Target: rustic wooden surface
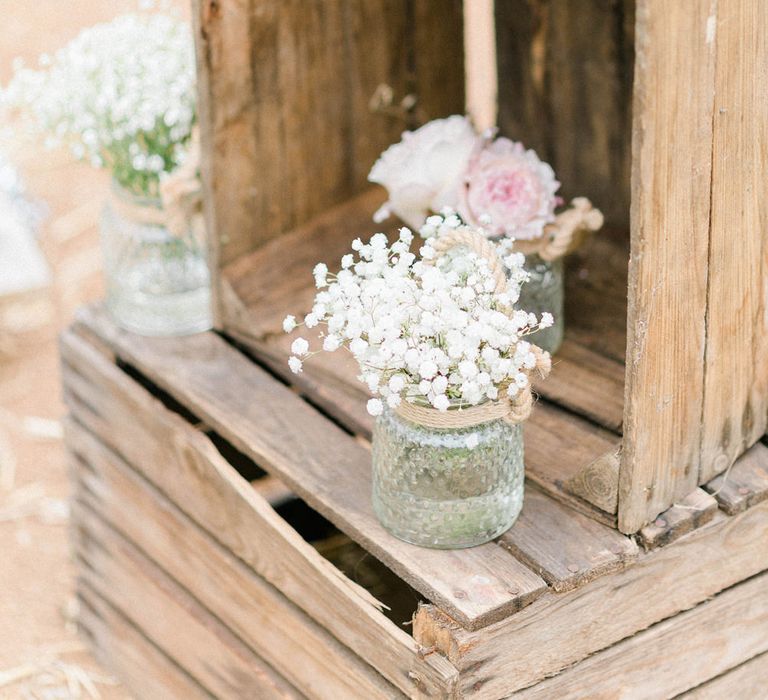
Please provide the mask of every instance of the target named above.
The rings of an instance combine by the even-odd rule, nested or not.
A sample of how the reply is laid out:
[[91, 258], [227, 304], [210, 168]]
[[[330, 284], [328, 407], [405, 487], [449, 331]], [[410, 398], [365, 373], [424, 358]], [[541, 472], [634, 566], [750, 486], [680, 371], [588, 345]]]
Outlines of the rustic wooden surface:
[[706, 31], [716, 3], [712, 0], [668, 4], [660, 0], [641, 0], [637, 7], [636, 66], [634, 96], [631, 251], [629, 273], [629, 303], [623, 456], [619, 487], [619, 527], [625, 532], [634, 532], [672, 504], [695, 489], [699, 480], [707, 281], [713, 97], [715, 51]]
[[731, 468], [705, 485], [704, 489], [710, 493], [717, 501], [721, 509], [731, 515], [741, 512], [759, 502], [768, 499], [768, 447], [761, 443], [757, 443], [739, 458]]
[[768, 277], [768, 206], [764, 196], [768, 167], [768, 125], [763, 117], [768, 109], [768, 86], [765, 73], [768, 60], [768, 14], [762, 3], [751, 0], [718, 0], [714, 43], [716, 47], [715, 98], [713, 114], [712, 178], [706, 351], [700, 482], [708, 481], [728, 467], [766, 432], [768, 420], [768, 296], [766, 288]]
[[496, 29], [498, 38], [499, 106], [498, 123], [503, 135], [522, 141], [551, 163], [563, 185], [562, 192], [566, 199], [579, 195], [589, 196], [605, 213], [609, 221], [626, 227], [629, 199], [631, 92], [633, 61], [634, 3], [626, 0], [611, 2], [607, 0], [562, 0], [555, 4], [541, 0], [496, 0]]
[[[118, 457], [81, 428], [73, 424], [68, 431], [69, 445], [80, 462], [78, 497], [86, 516], [85, 524], [99, 536], [121, 538], [110, 534], [113, 529], [132, 543], [174, 580], [180, 582], [189, 593], [270, 666], [287, 678], [305, 695], [357, 698], [362, 693], [370, 697], [392, 697], [398, 692], [368, 665], [329, 634], [197, 526]], [[130, 617], [135, 615], [136, 606], [126, 599], [120, 607]], [[165, 651], [174, 656], [175, 644]], [[149, 629], [146, 624], [138, 623], [143, 630]], [[201, 643], [201, 652], [205, 653], [206, 645]], [[175, 657], [188, 671], [188, 666]]]
[[697, 488], [690, 494], [659, 515], [650, 523], [642, 528], [638, 534], [638, 538], [646, 549], [650, 549], [668, 544], [708, 522], [714, 517], [718, 510], [718, 502], [703, 489]]
[[82, 634], [86, 637], [100, 662], [123, 679], [130, 679], [130, 688], [137, 698], [151, 698], [174, 697], [192, 700], [211, 700], [211, 695], [146, 638], [133, 624], [94, 592], [89, 594], [83, 592], [78, 595], [80, 604], [79, 623]]
[[[646, 700], [650, 698], [670, 698], [699, 685], [702, 681], [720, 674], [768, 649], [768, 573], [740, 584], [695, 607], [590, 657], [580, 664], [511, 697], [518, 698], [548, 700], [552, 698], [566, 698], [574, 700]], [[744, 695], [725, 694], [718, 697], [729, 700], [748, 697]]]
[[717, 700], [758, 697], [763, 693], [768, 685], [768, 653], [764, 653], [742, 664], [681, 696], [681, 700]]
[[524, 507], [515, 525], [501, 537], [501, 543], [535, 571], [557, 592], [568, 591], [585, 584], [597, 577], [623, 568], [637, 558], [638, 546], [629, 538], [552, 500], [535, 488], [527, 488], [525, 495]]
[[[438, 4], [422, 0], [336, 0], [308, 7], [302, 0], [230, 3], [196, 0], [193, 14], [197, 16], [198, 71], [201, 77], [201, 126], [204, 152], [204, 172], [222, 266], [363, 190], [368, 171], [381, 151], [398, 139], [404, 129], [433, 118], [463, 111], [462, 7], [460, 0], [446, 0]], [[372, 111], [369, 103], [379, 85], [388, 84], [394, 91], [395, 110]], [[416, 109], [400, 112], [396, 107], [409, 93], [416, 97]]]
[[721, 514], [707, 524], [671, 545], [640, 555], [637, 563], [623, 571], [602, 577], [575, 591], [563, 594], [548, 593], [509, 619], [473, 633], [461, 629], [432, 606], [421, 606], [414, 620], [415, 638], [426, 646], [435, 645], [460, 671], [459, 691], [469, 693], [474, 688], [482, 689], [481, 697], [501, 697], [533, 684], [647, 627], [700, 603], [723, 590], [768, 569], [768, 503], [762, 503], [730, 519]]
[[[62, 338], [66, 398], [78, 421], [112, 449], [119, 453], [201, 526], [223, 544], [335, 636], [369, 662], [375, 662], [380, 673], [394, 684], [405, 684], [406, 693], [417, 687], [440, 689], [451, 686], [456, 672], [438, 656], [419, 659], [414, 639], [380, 615], [377, 602], [366, 591], [343, 576], [309, 545], [227, 464], [206, 437], [164, 406], [81, 338], [70, 332]], [[174, 472], [164, 468], [167, 463], [176, 465]]]
[[202, 607], [180, 586], [160, 570], [134, 546], [82, 508], [76, 511], [76, 524], [81, 530], [77, 537], [76, 554], [80, 561], [79, 587], [86, 601], [98, 596], [119, 610], [129, 611], [126, 615], [155, 646], [159, 647], [214, 697], [300, 697], [286, 681], [278, 676], [228, 629]]

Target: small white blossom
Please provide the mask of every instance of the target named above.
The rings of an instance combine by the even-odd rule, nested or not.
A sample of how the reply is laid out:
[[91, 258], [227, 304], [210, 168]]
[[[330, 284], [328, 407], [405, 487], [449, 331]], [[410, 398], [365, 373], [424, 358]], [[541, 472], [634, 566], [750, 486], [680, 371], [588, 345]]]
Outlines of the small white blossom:
[[301, 372], [303, 364], [301, 360], [297, 357], [291, 356], [288, 361], [289, 367], [292, 372], [297, 374]]
[[307, 340], [303, 338], [299, 337], [294, 340], [291, 346], [291, 352], [295, 355], [301, 356], [307, 354], [309, 350], [309, 344]]
[[554, 322], [554, 319], [552, 314], [548, 312], [543, 312], [541, 316], [540, 324], [539, 324], [541, 328], [547, 328], [552, 326]]
[[433, 399], [432, 404], [435, 408], [441, 411], [445, 411], [449, 409], [450, 403], [448, 397], [444, 394], [439, 394]]
[[383, 410], [383, 404], [381, 400], [376, 398], [371, 398], [367, 403], [367, 409], [368, 413], [372, 416], [378, 416], [382, 414]]
[[288, 333], [292, 332], [297, 326], [295, 316], [289, 314], [284, 320], [282, 325], [284, 332]]

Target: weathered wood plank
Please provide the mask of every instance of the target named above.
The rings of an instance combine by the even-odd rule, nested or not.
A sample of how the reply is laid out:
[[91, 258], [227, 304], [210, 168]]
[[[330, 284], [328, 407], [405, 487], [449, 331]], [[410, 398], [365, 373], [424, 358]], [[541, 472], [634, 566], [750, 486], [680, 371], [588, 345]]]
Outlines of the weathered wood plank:
[[132, 364], [204, 420], [232, 444], [266, 470], [272, 472], [316, 510], [387, 565], [421, 593], [438, 604], [468, 628], [479, 627], [502, 618], [534, 599], [547, 588], [543, 581], [494, 543], [464, 550], [430, 550], [399, 541], [385, 531], [374, 514], [371, 503], [370, 452], [301, 399], [214, 334], [208, 333], [180, 339], [149, 339], [123, 333], [102, 316], [92, 314], [82, 320], [114, 348], [119, 357]]
[[525, 495], [524, 507], [514, 527], [501, 536], [500, 542], [542, 577], [557, 592], [569, 591], [587, 583], [600, 576], [622, 569], [638, 557], [638, 547], [631, 539], [610, 528], [557, 503], [535, 488], [527, 488]]
[[626, 226], [629, 201], [630, 121], [633, 48], [633, 2], [600, 0], [560, 0], [556, 3], [539, 0], [495, 0], [496, 15], [499, 86], [499, 125], [504, 135], [522, 140], [551, 162], [563, 184], [565, 199], [582, 194], [590, 197], [606, 214], [609, 220]]
[[759, 697], [768, 685], [768, 653], [763, 653], [698, 687], [682, 695], [680, 700], [720, 700]]
[[79, 610], [78, 623], [81, 634], [85, 637], [99, 662], [115, 674], [136, 698], [183, 698], [191, 700], [213, 700], [213, 696], [180, 668], [149, 640], [121, 613], [115, 609], [91, 590], [83, 587], [78, 591]]
[[702, 487], [715, 498], [722, 509], [730, 515], [741, 512], [761, 501], [768, 499], [768, 447], [761, 443], [757, 443], [739, 458], [731, 468]]
[[[636, 635], [583, 661], [575, 667], [511, 697], [529, 700], [559, 698], [578, 700], [645, 700], [649, 698], [672, 698], [768, 649], [768, 574], [763, 574], [721, 593], [714, 598]], [[733, 699], [747, 696], [726, 694], [717, 697]]]
[[649, 524], [645, 526], [639, 531], [638, 536], [643, 545], [647, 549], [667, 545], [686, 534], [708, 522], [714, 517], [718, 510], [718, 505], [716, 500], [702, 489], [697, 488], [690, 494], [659, 515]]
[[501, 697], [528, 686], [660, 621], [697, 604], [725, 589], [768, 569], [768, 501], [730, 518], [720, 514], [711, 522], [672, 545], [641, 555], [635, 565], [621, 572], [603, 577], [570, 593], [545, 595], [526, 609], [502, 622], [473, 633], [461, 629], [431, 606], [421, 606], [414, 621], [414, 635], [425, 646], [434, 645], [452, 661], [461, 673], [460, 691], [469, 694], [476, 683], [488, 697]]
[[[564, 482], [564, 488], [569, 492], [587, 501], [607, 513], [616, 514], [618, 507], [618, 480], [620, 461], [621, 444], [618, 444], [615, 449], [583, 467], [574, 475]], [[615, 521], [609, 524], [615, 527]]]
[[134, 466], [185, 513], [340, 640], [377, 668], [388, 680], [408, 694], [417, 686], [439, 695], [452, 686], [457, 671], [438, 657], [417, 658], [418, 646], [411, 636], [396, 627], [377, 610], [378, 602], [363, 589], [339, 573], [273, 511], [217, 452], [208, 439], [163, 405], [85, 341], [70, 331], [62, 336], [65, 394], [76, 419]]
[[78, 584], [87, 596], [92, 591], [124, 613], [143, 634], [211, 694], [216, 697], [235, 697], [296, 698], [300, 696], [285, 680], [272, 670], [231, 632], [197, 603], [185, 590], [166, 575], [132, 545], [99, 520], [81, 503], [76, 508], [77, 535], [76, 557], [79, 564]]
[[727, 468], [766, 432], [768, 425], [768, 205], [765, 200], [765, 183], [768, 176], [768, 124], [763, 116], [768, 112], [768, 83], [765, 76], [768, 59], [768, 14], [762, 3], [751, 0], [718, 0], [715, 34], [716, 63], [710, 233], [709, 240], [709, 271], [703, 420], [699, 482], [707, 482]]
[[[307, 696], [360, 697], [392, 697], [400, 694], [368, 665], [292, 604], [233, 555], [208, 536], [150, 484], [82, 428], [71, 422], [67, 427], [68, 444], [77, 459], [86, 463], [79, 468], [78, 499], [99, 517], [88, 520], [86, 527], [98, 528], [94, 534], [97, 539], [115, 529], [177, 582], [260, 657]], [[135, 604], [123, 610], [129, 615], [134, 615]], [[149, 585], [140, 600], [154, 593]]]
[[716, 3], [712, 0], [670, 4], [659, 0], [641, 0], [637, 6], [636, 68], [634, 85], [633, 154], [629, 302], [623, 456], [619, 484], [619, 529], [633, 533], [698, 485], [703, 390], [713, 96], [714, 92], [714, 44], [707, 30]]

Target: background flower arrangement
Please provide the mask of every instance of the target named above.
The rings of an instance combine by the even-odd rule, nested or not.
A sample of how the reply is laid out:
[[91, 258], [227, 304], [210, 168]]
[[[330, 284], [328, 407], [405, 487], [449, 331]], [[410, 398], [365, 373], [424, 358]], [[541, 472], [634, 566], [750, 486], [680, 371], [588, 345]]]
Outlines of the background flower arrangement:
[[129, 14], [85, 30], [53, 56], [42, 55], [36, 69], [17, 65], [14, 77], [2, 94], [4, 105], [28, 110], [39, 128], [47, 134], [49, 145], [67, 144], [77, 157], [110, 170], [117, 183], [134, 195], [158, 198], [161, 175], [172, 171], [184, 160], [195, 120], [195, 63], [193, 42], [189, 26], [176, 18], [162, 14]]

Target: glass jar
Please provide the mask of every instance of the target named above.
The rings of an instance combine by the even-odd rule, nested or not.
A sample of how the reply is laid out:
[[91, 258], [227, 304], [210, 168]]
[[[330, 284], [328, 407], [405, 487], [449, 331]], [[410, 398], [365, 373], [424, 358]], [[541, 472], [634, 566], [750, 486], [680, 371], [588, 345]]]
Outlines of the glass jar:
[[437, 429], [420, 426], [386, 408], [376, 421], [373, 437], [373, 507], [382, 525], [394, 536], [411, 543], [428, 547], [445, 549], [469, 547], [494, 539], [510, 528], [519, 515], [523, 502], [524, 474], [522, 426], [498, 420], [460, 429]]
[[211, 311], [210, 275], [206, 258], [204, 241], [198, 239], [192, 231], [182, 237], [172, 235], [162, 224], [162, 209], [159, 199], [137, 197], [114, 185], [113, 196], [104, 207], [101, 222], [101, 235], [106, 285], [106, 304], [116, 323], [127, 330], [149, 336], [171, 336], [188, 334], [207, 330], [212, 326]]
[[525, 256], [525, 269], [530, 275], [529, 279], [522, 287], [516, 307], [539, 316], [544, 312], [550, 312], [554, 318], [554, 325], [527, 336], [526, 339], [552, 354], [556, 353], [562, 343], [564, 331], [564, 295], [563, 258], [549, 262], [544, 260], [534, 253]]

